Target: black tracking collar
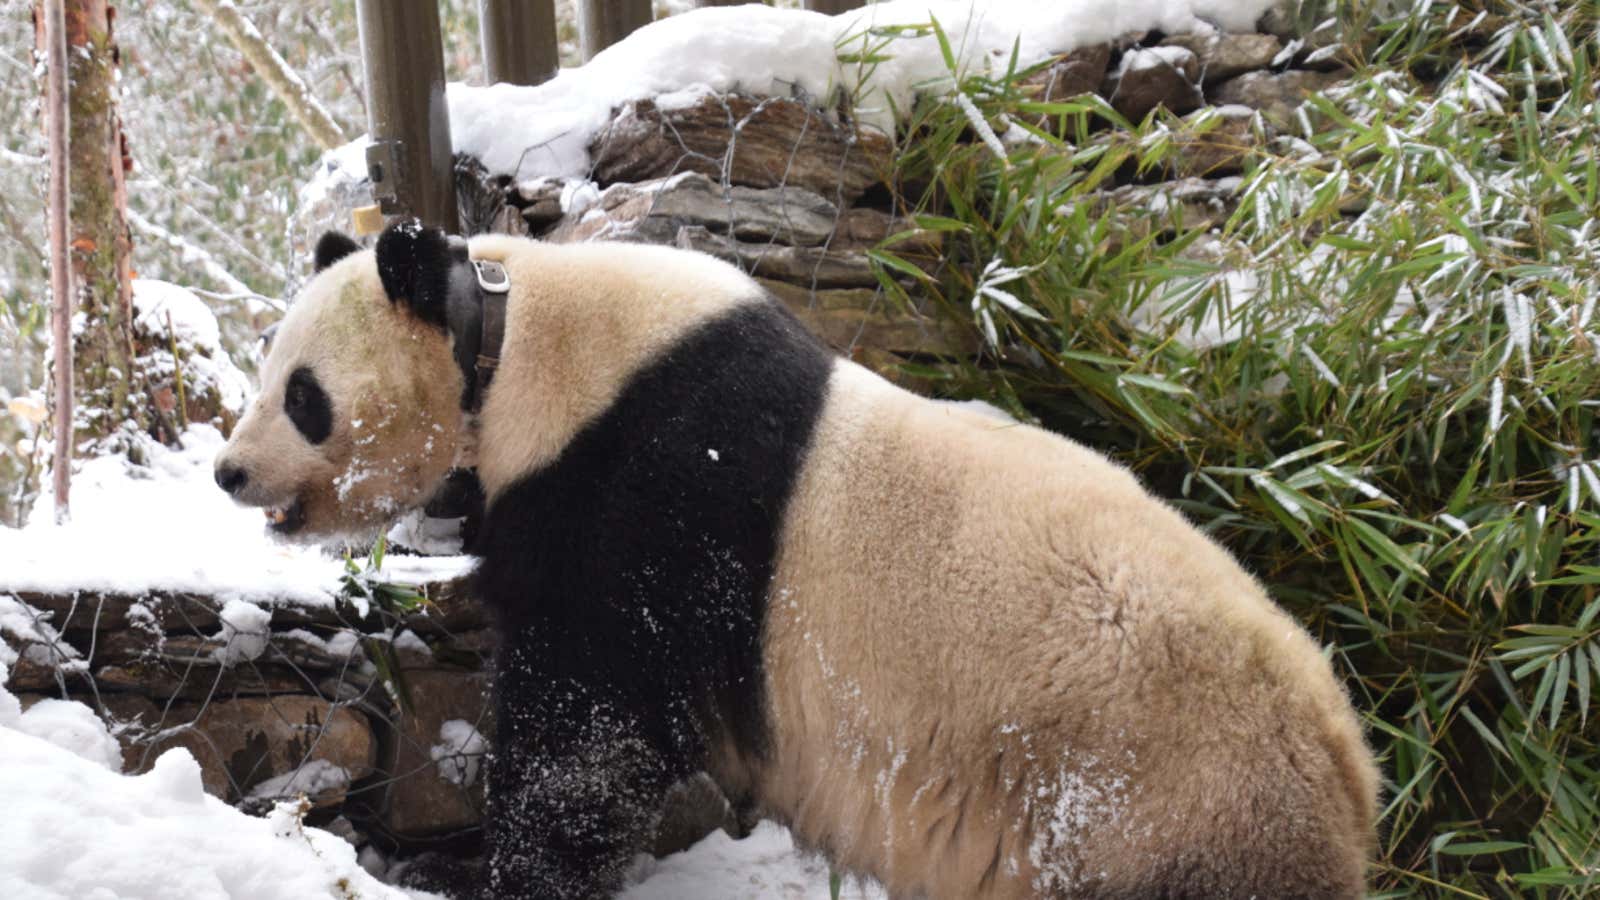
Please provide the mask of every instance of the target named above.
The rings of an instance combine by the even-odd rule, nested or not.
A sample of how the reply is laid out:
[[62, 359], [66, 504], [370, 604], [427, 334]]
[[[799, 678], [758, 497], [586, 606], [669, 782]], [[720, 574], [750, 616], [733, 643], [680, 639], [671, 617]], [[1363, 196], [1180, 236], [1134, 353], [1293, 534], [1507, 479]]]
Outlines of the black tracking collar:
[[471, 414], [479, 412], [498, 365], [502, 347], [506, 318], [506, 306], [510, 285], [508, 274], [500, 262], [471, 259], [465, 240], [454, 237], [451, 241], [451, 266], [446, 314], [447, 327], [453, 339], [453, 355], [463, 375], [465, 384], [460, 407]]

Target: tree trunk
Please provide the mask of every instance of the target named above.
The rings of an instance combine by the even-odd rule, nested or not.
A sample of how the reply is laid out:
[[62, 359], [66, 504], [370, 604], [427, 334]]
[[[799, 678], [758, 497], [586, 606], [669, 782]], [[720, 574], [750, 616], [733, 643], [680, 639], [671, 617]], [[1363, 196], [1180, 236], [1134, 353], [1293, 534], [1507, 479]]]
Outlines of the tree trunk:
[[[118, 52], [112, 38], [113, 9], [103, 0], [63, 0], [68, 54], [69, 163], [72, 283], [76, 291], [77, 321], [74, 342], [74, 369], [79, 410], [77, 440], [100, 440], [103, 449], [127, 451], [136, 446], [116, 439], [126, 424], [143, 431], [146, 417], [143, 389], [134, 364], [130, 255], [131, 239], [126, 218], [125, 170], [129, 163], [117, 113], [115, 80]], [[36, 38], [43, 49], [42, 17], [36, 9]]]
[[231, 0], [198, 0], [198, 5], [211, 14], [215, 24], [244, 57], [257, 75], [267, 85], [312, 138], [325, 150], [335, 149], [346, 142], [341, 129], [326, 109], [316, 99], [307, 85], [269, 44], [254, 25], [243, 16]]
[[70, 328], [72, 305], [68, 243], [70, 183], [69, 169], [67, 52], [63, 0], [44, 0], [39, 23], [46, 63], [46, 112], [50, 168], [48, 192], [48, 222], [52, 297], [51, 316], [53, 343], [52, 391], [54, 458], [52, 463], [55, 518], [59, 524], [69, 517], [69, 488], [74, 447], [73, 432], [73, 361]]

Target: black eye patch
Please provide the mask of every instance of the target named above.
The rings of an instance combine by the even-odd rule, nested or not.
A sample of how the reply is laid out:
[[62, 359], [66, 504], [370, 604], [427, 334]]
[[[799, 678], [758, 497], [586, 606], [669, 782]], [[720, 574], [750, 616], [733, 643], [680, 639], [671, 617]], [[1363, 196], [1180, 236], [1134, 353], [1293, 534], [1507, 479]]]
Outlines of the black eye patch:
[[286, 385], [283, 403], [285, 413], [310, 444], [320, 444], [330, 436], [332, 425], [332, 411], [329, 399], [312, 370], [306, 367], [300, 367], [291, 374]]

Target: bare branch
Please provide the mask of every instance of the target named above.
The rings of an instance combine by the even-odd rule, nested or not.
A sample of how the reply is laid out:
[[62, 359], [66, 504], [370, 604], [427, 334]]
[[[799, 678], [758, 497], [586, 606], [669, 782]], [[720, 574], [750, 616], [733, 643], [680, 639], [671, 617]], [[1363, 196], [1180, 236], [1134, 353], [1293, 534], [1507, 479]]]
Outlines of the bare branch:
[[232, 274], [212, 253], [151, 221], [134, 210], [128, 209], [129, 223], [139, 231], [177, 250], [180, 262], [187, 264], [198, 264], [208, 277], [234, 294], [256, 296], [256, 292]]
[[255, 26], [243, 16], [231, 0], [197, 0], [199, 6], [211, 14], [218, 27], [307, 132], [325, 150], [331, 150], [346, 143], [342, 130], [329, 113], [315, 97], [309, 87], [266, 40]]

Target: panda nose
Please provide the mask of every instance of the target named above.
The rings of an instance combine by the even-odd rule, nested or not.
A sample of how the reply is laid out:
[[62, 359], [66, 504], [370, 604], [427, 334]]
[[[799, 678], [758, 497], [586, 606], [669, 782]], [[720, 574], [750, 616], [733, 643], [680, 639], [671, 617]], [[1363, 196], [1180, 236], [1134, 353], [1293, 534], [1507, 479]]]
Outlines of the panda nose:
[[216, 467], [215, 472], [215, 481], [220, 488], [230, 495], [236, 494], [248, 483], [248, 476], [243, 468], [236, 466], [223, 464]]

